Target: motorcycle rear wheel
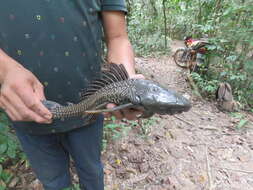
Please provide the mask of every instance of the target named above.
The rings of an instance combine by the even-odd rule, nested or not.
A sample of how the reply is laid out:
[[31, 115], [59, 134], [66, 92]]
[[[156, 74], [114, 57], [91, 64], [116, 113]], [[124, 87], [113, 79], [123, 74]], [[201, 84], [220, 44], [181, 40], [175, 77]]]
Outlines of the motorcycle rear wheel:
[[177, 66], [178, 66], [182, 68], [187, 68], [189, 67], [188, 62], [189, 62], [187, 54], [187, 50], [183, 48], [179, 48], [181, 49], [177, 49], [173, 56], [175, 62]]

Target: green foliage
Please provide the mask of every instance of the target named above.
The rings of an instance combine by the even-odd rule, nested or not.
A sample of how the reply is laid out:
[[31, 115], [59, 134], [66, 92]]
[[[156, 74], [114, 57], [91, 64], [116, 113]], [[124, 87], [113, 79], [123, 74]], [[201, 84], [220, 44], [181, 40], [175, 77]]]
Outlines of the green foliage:
[[64, 188], [63, 190], [81, 190], [79, 184], [74, 184], [73, 186], [68, 188]]
[[147, 136], [150, 131], [150, 129], [158, 120], [158, 118], [154, 117], [153, 117], [146, 119], [142, 119], [141, 123], [139, 123], [136, 121], [135, 120], [131, 121], [126, 120], [123, 122], [121, 122], [117, 121], [115, 117], [112, 117], [110, 121], [107, 121], [104, 125], [104, 135], [102, 145], [102, 149], [105, 150], [107, 145], [108, 141], [113, 140], [115, 140], [127, 135], [130, 130], [135, 127], [139, 127], [141, 132], [141, 137], [143, 137]]
[[18, 142], [16, 138], [11, 132], [9, 126], [8, 128], [9, 124], [8, 119], [6, 115], [2, 112], [0, 112], [0, 153], [1, 161], [2, 161], [8, 158], [15, 158], [18, 148]]
[[105, 150], [107, 145], [108, 141], [113, 140], [115, 140], [121, 137], [127, 133], [131, 128], [131, 126], [129, 126], [124, 123], [119, 123], [116, 119], [115, 117], [111, 117], [111, 120], [106, 122], [105, 121], [104, 128], [104, 136], [102, 142], [102, 149]]
[[[140, 55], [152, 54], [157, 51], [166, 50], [165, 53], [168, 54], [167, 48], [164, 48], [164, 36], [165, 34], [164, 25], [168, 34], [167, 39], [181, 39], [185, 36], [191, 35], [195, 38], [208, 37], [212, 45], [209, 46], [210, 54], [207, 56], [206, 63], [209, 69], [205, 72], [201, 72], [199, 76], [194, 76], [199, 86], [205, 94], [211, 95], [219, 82], [227, 82], [231, 84], [236, 99], [246, 106], [253, 106], [253, 76], [253, 0], [171, 0], [150, 0], [146, 1], [136, 0], [137, 1], [128, 0], [130, 14], [128, 19], [130, 37], [135, 48]], [[165, 9], [167, 21], [161, 11]]]
[[246, 119], [241, 119], [236, 128], [239, 129], [240, 129], [244, 126], [250, 121]]
[[236, 126], [236, 130], [237, 128], [238, 130], [243, 128], [244, 127], [248, 124], [251, 123], [246, 117], [245, 115], [241, 113], [238, 113], [234, 112], [236, 113], [231, 113], [231, 116], [235, 118], [239, 119], [239, 121]]
[[[155, 1], [151, 1], [151, 3], [145, 1], [144, 0], [142, 4], [140, 1], [131, 1], [129, 6], [128, 23], [128, 31], [130, 39], [137, 55], [142, 56], [147, 55], [151, 55], [153, 51], [155, 54], [164, 53], [169, 53], [170, 51], [169, 47], [165, 47], [164, 39], [165, 39], [164, 27], [163, 23], [165, 19], [158, 13], [162, 12], [162, 8], [161, 4], [160, 4]], [[165, 37], [169, 40], [168, 36]]]
[[127, 127], [125, 123], [120, 123], [115, 119], [117, 118], [113, 117], [111, 119], [111, 123], [108, 123], [104, 125], [104, 131], [111, 134], [111, 136], [113, 140], [117, 139], [121, 137], [129, 131], [131, 126]]
[[191, 75], [193, 79], [201, 90], [202, 93], [206, 95], [204, 96], [211, 97], [213, 98], [218, 87], [219, 81], [214, 79], [212, 80], [208, 80], [203, 77], [201, 77], [201, 75], [197, 73], [194, 73], [194, 71]]
[[153, 117], [146, 119], [142, 120], [141, 127], [140, 125], [142, 133], [142, 134], [141, 136], [145, 138], [151, 131], [151, 127], [155, 125], [157, 123], [158, 119], [158, 118], [153, 116]]
[[7, 117], [1, 110], [0, 113], [0, 190], [3, 190], [7, 188], [7, 185], [10, 181], [13, 175], [7, 171], [5, 167], [5, 163], [11, 159], [13, 163], [19, 159], [22, 155], [19, 150], [19, 145], [16, 138], [12, 133], [10, 130], [9, 126], [9, 122]]

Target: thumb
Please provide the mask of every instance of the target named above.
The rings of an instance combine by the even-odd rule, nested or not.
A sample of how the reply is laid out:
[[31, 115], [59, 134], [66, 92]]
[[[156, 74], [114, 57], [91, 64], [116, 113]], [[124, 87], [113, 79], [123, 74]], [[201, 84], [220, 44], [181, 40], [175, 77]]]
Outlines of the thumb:
[[51, 119], [52, 116], [50, 112], [45, 106], [45, 105], [42, 104], [42, 100], [45, 100], [44, 87], [39, 81], [34, 81], [33, 86], [34, 95], [36, 96], [37, 100], [41, 100], [39, 102], [41, 103], [37, 104], [35, 108], [34, 107], [35, 112], [36, 112], [43, 116], [44, 118], [46, 115], [47, 120], [49, 118]]
[[136, 75], [132, 75], [130, 78], [144, 79], [146, 78], [141, 74], [135, 74]]

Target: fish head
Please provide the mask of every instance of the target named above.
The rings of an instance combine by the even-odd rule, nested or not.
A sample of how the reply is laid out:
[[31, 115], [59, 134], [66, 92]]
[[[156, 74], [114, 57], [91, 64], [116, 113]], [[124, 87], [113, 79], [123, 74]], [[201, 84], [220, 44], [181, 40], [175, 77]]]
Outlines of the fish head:
[[136, 87], [135, 94], [137, 101], [138, 99], [138, 104], [142, 106], [145, 110], [148, 110], [161, 115], [166, 114], [170, 114], [170, 115], [187, 111], [189, 111], [191, 107], [191, 105], [190, 101], [183, 96], [173, 90], [167, 89], [152, 81], [141, 79], [137, 79], [135, 82], [135, 89]]

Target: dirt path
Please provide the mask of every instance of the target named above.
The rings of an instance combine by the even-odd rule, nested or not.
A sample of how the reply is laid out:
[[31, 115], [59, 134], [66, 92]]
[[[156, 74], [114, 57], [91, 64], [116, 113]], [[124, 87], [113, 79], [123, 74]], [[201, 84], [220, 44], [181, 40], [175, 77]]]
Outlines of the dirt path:
[[[218, 111], [214, 103], [197, 101], [191, 93], [182, 70], [175, 65], [171, 57], [165, 57], [163, 58], [136, 58], [137, 69], [147, 77], [180, 92], [191, 99], [193, 103], [193, 107], [191, 111], [179, 115], [162, 117], [156, 116], [140, 126], [140, 123], [132, 123], [134, 126], [132, 130], [128, 132], [126, 136], [109, 144], [103, 156], [105, 168], [105, 181], [107, 190], [196, 190], [204, 189], [223, 190], [253, 190], [253, 126], [249, 124], [242, 129], [236, 130], [239, 120], [232, 117], [229, 114]], [[181, 46], [181, 42], [173, 42], [172, 47], [172, 51]], [[249, 119], [253, 117], [248, 115]]]

